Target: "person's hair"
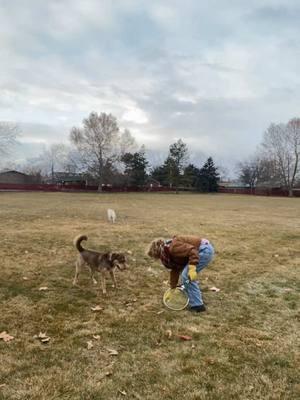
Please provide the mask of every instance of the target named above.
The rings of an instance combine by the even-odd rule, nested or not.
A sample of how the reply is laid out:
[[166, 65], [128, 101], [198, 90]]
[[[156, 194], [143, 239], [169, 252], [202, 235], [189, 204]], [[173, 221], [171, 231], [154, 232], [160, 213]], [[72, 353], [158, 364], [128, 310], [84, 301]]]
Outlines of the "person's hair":
[[164, 242], [164, 239], [162, 238], [159, 238], [155, 239], [151, 242], [146, 251], [146, 253], [149, 257], [153, 258], [158, 259], [160, 258], [161, 250], [161, 246]]

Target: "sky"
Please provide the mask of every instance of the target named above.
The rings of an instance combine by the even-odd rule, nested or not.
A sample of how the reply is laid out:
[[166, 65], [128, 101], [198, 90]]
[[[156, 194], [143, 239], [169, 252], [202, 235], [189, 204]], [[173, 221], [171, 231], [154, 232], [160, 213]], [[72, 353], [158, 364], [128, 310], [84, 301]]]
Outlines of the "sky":
[[18, 122], [22, 133], [18, 150], [18, 158], [33, 156], [44, 146], [60, 142], [67, 143], [71, 126], [81, 126], [82, 121], [91, 111], [111, 113], [116, 116], [120, 127], [129, 129], [139, 144], [144, 144], [151, 154], [156, 154], [156, 161], [179, 137], [188, 144], [193, 162], [212, 155], [217, 163], [227, 167], [250, 156], [261, 141], [263, 133], [271, 123], [286, 122], [300, 113], [300, 0], [212, 0], [208, 1], [191, 0], [52, 0], [47, 2], [36, 0], [0, 0], [0, 121]]

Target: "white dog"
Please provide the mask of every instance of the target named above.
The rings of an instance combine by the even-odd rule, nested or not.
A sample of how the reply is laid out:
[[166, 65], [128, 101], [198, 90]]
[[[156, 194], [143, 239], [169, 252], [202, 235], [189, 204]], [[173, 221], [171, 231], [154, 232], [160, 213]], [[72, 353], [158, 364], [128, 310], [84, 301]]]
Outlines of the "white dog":
[[114, 223], [115, 223], [116, 219], [116, 212], [112, 209], [107, 209], [107, 213], [108, 221]]

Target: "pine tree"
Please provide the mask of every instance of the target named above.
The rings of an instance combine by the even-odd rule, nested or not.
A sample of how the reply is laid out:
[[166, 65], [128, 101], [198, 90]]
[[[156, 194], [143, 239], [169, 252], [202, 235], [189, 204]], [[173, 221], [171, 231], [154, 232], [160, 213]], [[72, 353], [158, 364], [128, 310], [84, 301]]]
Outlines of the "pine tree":
[[121, 160], [125, 165], [125, 170], [124, 172], [128, 179], [129, 184], [136, 186], [141, 186], [145, 185], [147, 177], [147, 172], [148, 162], [145, 155], [145, 151], [143, 146], [139, 152], [131, 153], [126, 153], [122, 156]]
[[200, 169], [193, 165], [194, 164], [189, 164], [184, 170], [183, 178], [182, 179], [185, 186], [193, 188], [197, 187], [197, 185], [199, 178], [200, 173]]
[[217, 167], [215, 167], [212, 157], [209, 157], [206, 162], [200, 170], [198, 183], [197, 184], [199, 190], [203, 192], [217, 192], [218, 188], [219, 174], [217, 170]]

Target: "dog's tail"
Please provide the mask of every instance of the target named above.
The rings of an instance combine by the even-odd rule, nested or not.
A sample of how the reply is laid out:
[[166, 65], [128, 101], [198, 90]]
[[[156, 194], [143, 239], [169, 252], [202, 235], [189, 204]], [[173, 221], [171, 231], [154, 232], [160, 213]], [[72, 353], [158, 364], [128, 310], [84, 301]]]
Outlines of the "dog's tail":
[[80, 235], [76, 237], [75, 238], [73, 242], [74, 245], [79, 252], [83, 252], [84, 250], [85, 249], [81, 246], [81, 242], [84, 240], [87, 240], [87, 236], [85, 235]]

